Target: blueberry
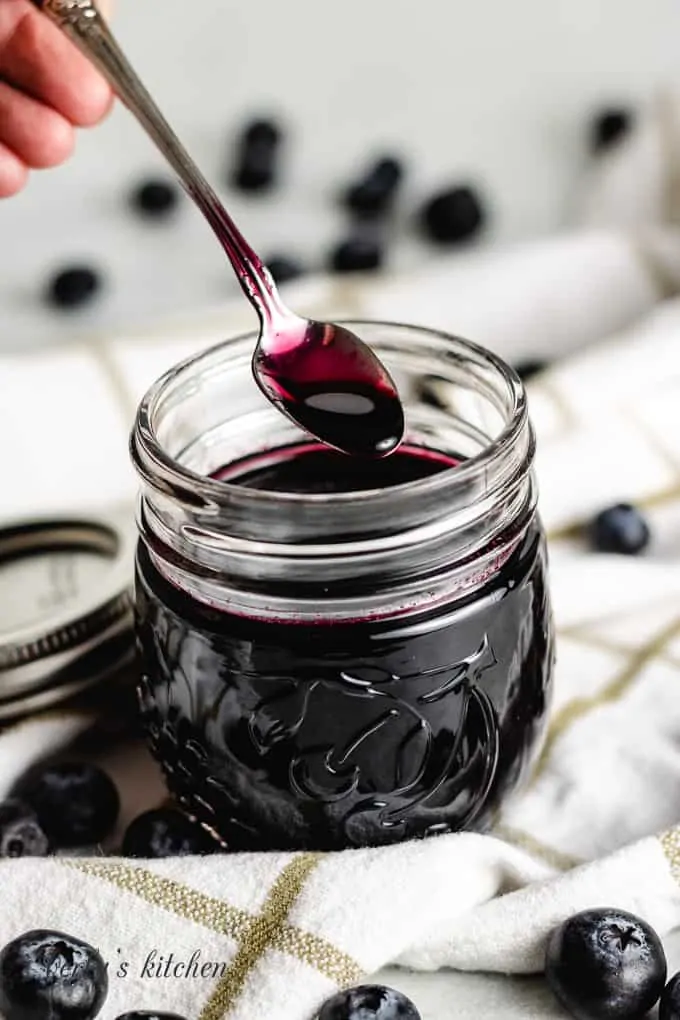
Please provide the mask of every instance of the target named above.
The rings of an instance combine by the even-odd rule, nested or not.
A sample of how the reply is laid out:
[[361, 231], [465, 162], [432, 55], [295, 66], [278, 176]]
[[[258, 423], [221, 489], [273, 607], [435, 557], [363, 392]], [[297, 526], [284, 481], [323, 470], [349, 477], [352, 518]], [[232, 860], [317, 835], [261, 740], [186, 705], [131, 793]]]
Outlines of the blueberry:
[[388, 211], [393, 203], [404, 175], [404, 169], [401, 161], [393, 157], [384, 157], [376, 161], [364, 177], [350, 186], [347, 190], [344, 199], [345, 204], [351, 211], [360, 215], [379, 215]]
[[244, 145], [267, 145], [273, 148], [281, 142], [282, 138], [282, 130], [273, 119], [255, 119], [248, 123], [244, 129], [242, 138]]
[[77, 938], [55, 931], [33, 930], [13, 940], [0, 952], [0, 1008], [5, 1020], [89, 1020], [98, 1014], [106, 998], [108, 987], [106, 965], [97, 950]]
[[246, 125], [239, 140], [236, 160], [231, 177], [232, 186], [242, 191], [250, 192], [268, 189], [275, 184], [278, 170], [278, 154], [282, 138], [282, 133], [277, 124], [270, 120], [256, 120]]
[[74, 266], [63, 270], [56, 274], [49, 283], [47, 291], [47, 297], [49, 302], [61, 308], [74, 308], [85, 304], [93, 298], [101, 287], [101, 277], [95, 269], [85, 266]]
[[17, 800], [8, 800], [0, 804], [0, 858], [15, 858], [29, 856], [46, 856], [49, 851], [49, 840], [40, 825], [36, 815], [28, 806]]
[[420, 1015], [414, 1004], [403, 994], [393, 989], [377, 985], [364, 985], [339, 992], [328, 1000], [322, 1007], [318, 1015], [318, 1020], [421, 1020]]
[[172, 808], [160, 808], [142, 813], [130, 824], [123, 839], [122, 852], [125, 856], [140, 858], [163, 858], [175, 856], [207, 854], [217, 850], [217, 843], [198, 825], [181, 812]]
[[302, 276], [304, 271], [301, 264], [293, 258], [283, 255], [275, 255], [266, 260], [266, 264], [276, 284], [282, 284]]
[[609, 108], [601, 111], [593, 118], [590, 130], [590, 147], [592, 152], [597, 153], [613, 146], [629, 133], [634, 124], [634, 113], [626, 108]]
[[482, 198], [476, 190], [470, 186], [462, 185], [441, 191], [430, 198], [421, 209], [420, 216], [421, 228], [428, 239], [440, 244], [451, 244], [466, 241], [478, 234], [485, 224], [486, 214]]
[[149, 180], [140, 184], [133, 192], [131, 197], [134, 208], [145, 217], [158, 219], [166, 217], [176, 209], [179, 199], [179, 193], [177, 188], [171, 183], [161, 180]]
[[546, 362], [539, 359], [528, 359], [519, 363], [514, 366], [515, 371], [521, 380], [525, 382], [544, 371], [547, 366]]
[[548, 941], [545, 960], [546, 979], [561, 1004], [579, 1020], [613, 1020], [642, 1016], [656, 1003], [663, 990], [667, 969], [665, 954], [659, 937], [647, 923], [631, 914], [611, 908], [586, 910], [573, 916], [553, 931]]
[[630, 504], [621, 503], [604, 510], [595, 518], [590, 528], [590, 542], [594, 549], [601, 552], [635, 555], [643, 551], [649, 543], [651, 535], [648, 524], [639, 510]]
[[67, 762], [33, 770], [18, 784], [17, 793], [35, 812], [51, 843], [58, 848], [85, 846], [100, 842], [115, 826], [120, 806], [119, 795], [113, 782], [101, 769], [89, 763]]
[[339, 244], [331, 253], [330, 266], [337, 273], [377, 270], [382, 266], [384, 259], [384, 250], [375, 238], [358, 235], [347, 239]]
[[237, 168], [232, 179], [232, 185], [240, 191], [249, 192], [263, 191], [273, 186], [275, 175], [271, 158], [268, 150], [259, 147], [250, 151]]
[[132, 1011], [119, 1015], [115, 1020], [186, 1020], [177, 1014], [157, 1011]]
[[659, 1007], [659, 1020], [680, 1020], [680, 973], [676, 973], [669, 981], [661, 996]]

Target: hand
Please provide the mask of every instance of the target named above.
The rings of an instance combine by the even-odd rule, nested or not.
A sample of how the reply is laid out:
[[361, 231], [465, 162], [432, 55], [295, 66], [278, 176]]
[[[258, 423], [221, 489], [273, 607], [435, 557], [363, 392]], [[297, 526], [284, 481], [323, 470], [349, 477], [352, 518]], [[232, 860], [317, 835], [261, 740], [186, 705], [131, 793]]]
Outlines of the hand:
[[[0, 198], [13, 196], [26, 185], [30, 169], [41, 169], [59, 165], [71, 155], [75, 141], [75, 128], [93, 126], [101, 121], [109, 111], [113, 97], [110, 87], [87, 60], [47, 17], [39, 12], [26, 0], [0, 0]], [[107, 13], [110, 0], [101, 0], [101, 13]]]

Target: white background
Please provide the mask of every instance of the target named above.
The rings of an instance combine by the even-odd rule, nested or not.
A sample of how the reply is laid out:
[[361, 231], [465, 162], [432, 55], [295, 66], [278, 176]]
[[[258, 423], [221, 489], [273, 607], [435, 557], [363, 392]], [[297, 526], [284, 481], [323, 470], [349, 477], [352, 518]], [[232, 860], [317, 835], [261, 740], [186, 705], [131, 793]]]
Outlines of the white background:
[[[410, 230], [412, 211], [431, 189], [451, 181], [473, 178], [490, 198], [493, 225], [488, 241], [529, 236], [560, 229], [588, 164], [583, 140], [591, 111], [614, 101], [645, 105], [659, 86], [680, 84], [680, 4], [675, 0], [425, 0], [259, 0], [117, 0], [116, 32], [161, 105], [212, 181], [218, 184], [245, 231], [265, 255], [282, 248], [321, 268], [329, 248], [345, 231], [345, 220], [333, 201], [336, 190], [384, 146], [404, 153], [412, 169], [391, 252], [392, 264], [407, 265], [432, 255]], [[60, 170], [36, 175], [24, 196], [0, 204], [0, 346], [17, 351], [68, 340], [82, 333], [116, 332], [161, 315], [216, 304], [235, 291], [229, 268], [209, 232], [187, 204], [176, 223], [152, 229], [137, 222], [125, 207], [128, 187], [160, 162], [128, 113], [119, 109], [105, 127], [81, 136], [75, 160]], [[222, 187], [232, 138], [248, 114], [277, 110], [290, 126], [285, 185], [271, 198], [243, 200]], [[85, 313], [55, 315], [40, 304], [44, 282], [56, 267], [83, 259], [101, 266], [108, 276], [107, 294]]]

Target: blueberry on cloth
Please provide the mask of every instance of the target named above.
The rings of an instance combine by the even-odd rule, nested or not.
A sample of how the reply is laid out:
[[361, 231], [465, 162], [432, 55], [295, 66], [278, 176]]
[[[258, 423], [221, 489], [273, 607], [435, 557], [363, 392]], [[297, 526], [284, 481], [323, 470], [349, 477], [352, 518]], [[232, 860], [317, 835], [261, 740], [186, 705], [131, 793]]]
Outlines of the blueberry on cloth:
[[526, 382], [543, 371], [547, 366], [547, 362], [539, 359], [528, 359], [513, 366], [515, 371], [522, 381]]
[[330, 258], [330, 268], [337, 273], [372, 271], [381, 268], [384, 260], [384, 249], [377, 239], [367, 236], [359, 235], [344, 240], [333, 249]]
[[232, 185], [239, 190], [247, 192], [262, 191], [275, 185], [278, 171], [278, 156], [283, 132], [273, 120], [262, 119], [249, 122], [244, 128], [238, 143], [236, 159], [231, 178]]
[[247, 123], [243, 130], [242, 139], [242, 144], [246, 146], [259, 145], [267, 145], [273, 148], [281, 142], [283, 135], [281, 127], [271, 118], [262, 118], [253, 120]]
[[420, 225], [426, 237], [437, 244], [453, 244], [467, 241], [479, 233], [486, 223], [487, 215], [482, 198], [477, 190], [467, 184], [450, 188], [439, 192], [426, 201], [420, 212]]
[[84, 762], [65, 762], [35, 769], [22, 779], [17, 786], [17, 793], [33, 810], [53, 846], [57, 848], [71, 848], [98, 843], [112, 831], [118, 817], [120, 802], [116, 787], [108, 775], [95, 765]]
[[380, 215], [387, 212], [392, 205], [404, 175], [403, 163], [395, 157], [385, 156], [376, 161], [363, 178], [352, 184], [347, 190], [344, 197], [344, 203], [350, 211], [363, 216]]
[[634, 124], [634, 114], [630, 109], [622, 108], [607, 108], [598, 112], [592, 120], [590, 131], [590, 147], [592, 152], [599, 153], [613, 146], [629, 133]]
[[172, 183], [162, 180], [155, 179], [142, 182], [132, 193], [132, 205], [143, 217], [156, 219], [165, 218], [177, 207], [179, 199], [179, 191]]
[[25, 804], [18, 800], [11, 799], [0, 803], [0, 858], [15, 858], [29, 856], [46, 856], [49, 852], [49, 841], [34, 812]]
[[82, 306], [91, 300], [101, 288], [102, 283], [100, 275], [94, 268], [86, 266], [73, 266], [57, 272], [50, 281], [47, 290], [47, 299], [52, 305], [65, 309], [70, 309]]
[[666, 986], [661, 996], [659, 1006], [659, 1020], [680, 1020], [680, 973], [676, 973], [670, 980]]
[[652, 535], [643, 514], [635, 507], [629, 504], [621, 503], [606, 509], [597, 515], [590, 527], [590, 540], [594, 549], [601, 552], [635, 555], [646, 549]]
[[122, 853], [126, 856], [138, 858], [165, 858], [174, 856], [199, 855], [215, 852], [218, 844], [200, 826], [178, 810], [164, 807], [145, 812], [132, 821], [125, 834], [122, 846]]
[[98, 951], [83, 941], [60, 932], [45, 930], [32, 930], [13, 940], [0, 952], [0, 1010], [5, 1020], [90, 1020], [98, 1014], [106, 998], [108, 987], [106, 966]]
[[322, 1007], [318, 1015], [318, 1020], [421, 1020], [420, 1014], [413, 1003], [403, 993], [387, 987], [378, 985], [364, 985], [342, 991], [330, 998]]
[[663, 990], [667, 971], [665, 954], [659, 936], [646, 922], [631, 914], [612, 908], [597, 908], [583, 911], [571, 917], [552, 932], [547, 944], [545, 960], [545, 973], [547, 981], [560, 1003], [578, 1020], [629, 1020], [643, 1015], [656, 1003]]

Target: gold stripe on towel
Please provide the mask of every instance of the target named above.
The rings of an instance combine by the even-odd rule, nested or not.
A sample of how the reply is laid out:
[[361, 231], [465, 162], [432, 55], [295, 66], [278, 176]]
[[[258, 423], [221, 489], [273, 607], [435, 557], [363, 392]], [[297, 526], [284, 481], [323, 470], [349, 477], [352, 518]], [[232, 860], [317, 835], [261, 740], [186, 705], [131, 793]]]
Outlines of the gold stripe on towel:
[[669, 864], [671, 872], [674, 878], [680, 883], [680, 826], [676, 826], [659, 836], [659, 841]]
[[575, 625], [558, 630], [558, 639], [562, 637], [576, 644], [622, 657], [627, 660], [635, 650], [635, 645], [627, 646], [619, 643], [612, 639], [602, 637], [589, 631], [591, 624], [580, 623]]
[[540, 859], [549, 865], [561, 871], [568, 871], [584, 863], [580, 859], [564, 853], [550, 846], [526, 832], [500, 824], [491, 831], [492, 835], [503, 841], [526, 851], [531, 855]]
[[656, 634], [651, 640], [635, 651], [630, 652], [627, 663], [604, 689], [591, 697], [576, 698], [566, 704], [554, 717], [549, 727], [547, 737], [531, 779], [532, 784], [540, 777], [546, 766], [556, 742], [574, 723], [594, 709], [617, 700], [626, 692], [647, 665], [662, 654], [666, 646], [680, 631], [680, 619], [675, 619], [672, 623]]
[[[247, 935], [256, 916], [189, 888], [173, 880], [167, 879], [140, 867], [74, 858], [55, 858], [62, 864], [97, 879], [108, 882], [146, 902], [239, 942]], [[356, 961], [324, 939], [283, 923], [272, 937], [271, 947], [298, 959], [340, 986], [357, 982], [365, 973]]]
[[252, 920], [251, 915], [227, 904], [220, 900], [203, 894], [171, 879], [156, 875], [144, 868], [75, 858], [60, 858], [59, 862], [70, 868], [107, 882], [142, 899], [146, 902], [211, 930], [238, 940], [245, 934]]
[[287, 919], [309, 876], [323, 858], [320, 854], [301, 854], [285, 867], [270, 890], [260, 913], [252, 918], [246, 930], [242, 935], [237, 953], [224, 976], [199, 1015], [199, 1020], [220, 1020], [241, 994], [248, 978], [267, 950], [272, 948], [274, 939]]
[[[675, 502], [680, 502], [680, 479], [670, 486], [652, 493], [644, 497], [633, 499], [635, 506], [642, 510], [653, 510]], [[574, 521], [566, 525], [552, 529], [547, 532], [547, 538], [549, 542], [568, 539], [582, 539], [592, 517], [578, 521]]]
[[340, 987], [355, 984], [363, 978], [366, 972], [351, 958], [320, 938], [291, 926], [284, 925], [275, 933], [271, 943], [272, 948], [296, 958], [322, 974]]
[[[581, 622], [569, 625], [562, 625], [558, 627], [558, 639], [564, 637], [579, 641], [581, 632], [591, 633], [594, 628], [598, 628], [602, 626], [617, 625], [630, 620], [633, 611], [629, 607], [623, 610], [618, 610], [589, 618], [587, 623]], [[636, 652], [636, 646], [622, 646], [621, 653], [628, 656]], [[659, 654], [659, 659], [668, 659], [669, 653], [663, 649]]]
[[660, 129], [660, 137], [662, 152], [663, 187], [662, 204], [662, 219], [676, 226], [680, 221], [680, 155], [677, 137], [678, 122], [676, 97], [672, 92], [665, 88], [658, 91], [655, 97], [655, 103]]
[[652, 285], [656, 288], [659, 300], [665, 300], [676, 296], [678, 292], [678, 280], [660, 256], [656, 254], [643, 235], [630, 237], [631, 247], [638, 261], [646, 275], [651, 279]]
[[579, 539], [582, 535], [586, 526], [586, 522], [575, 522], [561, 527], [549, 530], [546, 537], [549, 543], [571, 539]]
[[635, 500], [635, 505], [644, 509], [654, 509], [668, 504], [672, 502], [680, 501], [680, 479], [671, 486], [665, 489], [649, 495], [641, 500]]
[[[673, 453], [650, 427], [649, 425], [629, 410], [628, 414], [638, 433], [644, 440], [647, 445], [672, 473], [676, 479], [670, 486], [633, 501], [639, 509], [654, 509], [676, 501], [680, 501], [680, 464]], [[581, 537], [590, 522], [590, 518], [586, 521], [575, 521], [561, 527], [549, 530], [547, 536], [549, 542], [567, 539], [575, 539]]]
[[[596, 634], [592, 634], [581, 624], [560, 632], [575, 644], [628, 658], [635, 650], [634, 646], [626, 645], [611, 639], [602, 637]], [[668, 652], [661, 652], [657, 659], [674, 668], [680, 669], [680, 658]]]

